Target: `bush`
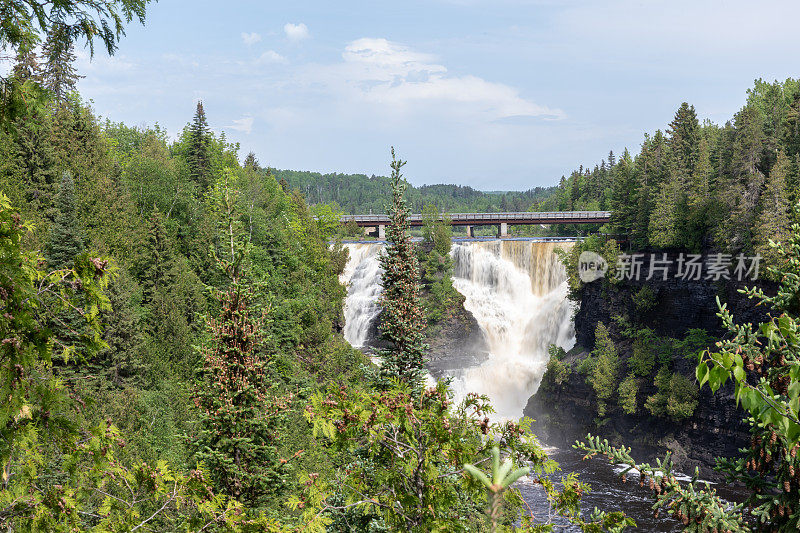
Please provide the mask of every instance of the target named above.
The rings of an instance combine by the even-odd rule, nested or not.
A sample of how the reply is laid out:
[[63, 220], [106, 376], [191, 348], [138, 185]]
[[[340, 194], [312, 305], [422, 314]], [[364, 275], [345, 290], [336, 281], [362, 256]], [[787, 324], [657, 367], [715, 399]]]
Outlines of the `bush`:
[[650, 287], [645, 285], [638, 291], [632, 295], [633, 304], [638, 313], [645, 313], [653, 309], [657, 303], [656, 296]]
[[628, 368], [637, 376], [642, 377], [646, 377], [650, 375], [655, 365], [656, 359], [655, 349], [657, 338], [651, 329], [644, 329], [639, 331], [633, 344], [632, 354], [628, 361]]
[[675, 421], [683, 420], [692, 416], [697, 405], [698, 390], [694, 382], [678, 373], [671, 374], [667, 367], [663, 366], [659, 371], [654, 381], [659, 392], [647, 398], [645, 405], [646, 409], [654, 416], [669, 418]]
[[619, 365], [619, 360], [616, 347], [610, 338], [608, 330], [603, 323], [598, 323], [595, 334], [595, 348], [593, 355], [597, 360], [590, 376], [589, 381], [597, 396], [597, 411], [599, 416], [604, 416], [606, 411], [606, 402], [612, 398], [617, 388]]
[[552, 344], [549, 349], [550, 358], [548, 362], [546, 371], [542, 378], [541, 387], [544, 390], [553, 390], [555, 386], [560, 386], [568, 380], [571, 369], [569, 365], [562, 362], [563, 357], [567, 354], [562, 348]]
[[619, 395], [619, 403], [623, 410], [627, 414], [635, 414], [637, 410], [637, 406], [638, 382], [633, 374], [629, 374], [625, 380], [623, 380], [618, 389]]

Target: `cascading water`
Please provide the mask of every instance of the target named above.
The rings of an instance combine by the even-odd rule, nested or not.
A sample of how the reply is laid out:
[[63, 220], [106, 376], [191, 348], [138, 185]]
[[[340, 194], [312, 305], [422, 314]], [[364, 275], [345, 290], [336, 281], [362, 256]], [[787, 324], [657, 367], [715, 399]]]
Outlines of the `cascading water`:
[[519, 419], [528, 400], [537, 390], [549, 358], [548, 348], [552, 343], [569, 350], [575, 343], [574, 332], [571, 320], [572, 307], [566, 297], [567, 290], [565, 270], [554, 252], [556, 247], [571, 245], [528, 241], [492, 241], [454, 244], [452, 252], [454, 259], [454, 287], [466, 297], [465, 308], [473, 314], [486, 337], [490, 353], [488, 359], [480, 366], [464, 369], [456, 375], [453, 384], [454, 391], [459, 399], [471, 391], [489, 396], [499, 418]]
[[368, 339], [370, 327], [379, 314], [378, 299], [382, 291], [381, 280], [381, 269], [379, 261], [379, 256], [383, 244], [344, 244], [349, 252], [349, 259], [339, 281], [347, 287], [347, 295], [344, 307], [345, 325], [343, 333], [346, 340], [355, 348], [362, 348]]
[[[571, 306], [566, 297], [566, 277], [563, 267], [554, 252], [556, 246], [572, 246], [566, 242], [557, 244], [522, 240], [454, 243], [452, 253], [454, 260], [454, 287], [466, 297], [465, 308], [473, 314], [486, 338], [490, 353], [488, 359], [479, 366], [455, 370], [453, 386], [456, 395], [460, 400], [470, 391], [490, 396], [499, 417], [516, 419], [520, 417], [528, 400], [536, 391], [547, 364], [549, 344], [556, 344], [568, 350], [574, 343], [574, 334], [571, 322]], [[349, 288], [344, 310], [345, 320], [344, 337], [355, 347], [362, 347], [366, 344], [371, 325], [380, 312], [377, 302], [382, 289], [380, 283], [381, 271], [378, 259], [383, 244], [347, 244], [351, 257], [340, 279]]]

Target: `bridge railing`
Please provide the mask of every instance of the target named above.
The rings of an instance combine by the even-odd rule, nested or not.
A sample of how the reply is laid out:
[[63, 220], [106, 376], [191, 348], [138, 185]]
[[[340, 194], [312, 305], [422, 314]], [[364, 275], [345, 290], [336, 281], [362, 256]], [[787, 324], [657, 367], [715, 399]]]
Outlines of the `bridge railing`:
[[[609, 220], [612, 212], [606, 211], [572, 211], [570, 212], [513, 212], [491, 213], [455, 213], [439, 215], [438, 218], [446, 218], [453, 222], [479, 222], [483, 221], [487, 224], [496, 223], [509, 220], [516, 221], [533, 220], [537, 221], [544, 220]], [[379, 214], [377, 215], [345, 215], [340, 219], [343, 223], [353, 221], [363, 224], [369, 223], [382, 224], [388, 224], [390, 218], [386, 215]], [[420, 222], [424, 219], [421, 214], [409, 214], [409, 222]]]

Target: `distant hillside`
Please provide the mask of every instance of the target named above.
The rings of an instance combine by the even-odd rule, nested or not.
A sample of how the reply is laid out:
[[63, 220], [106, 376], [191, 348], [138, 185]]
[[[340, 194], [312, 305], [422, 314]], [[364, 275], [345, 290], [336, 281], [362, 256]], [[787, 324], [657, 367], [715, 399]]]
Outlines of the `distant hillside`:
[[[355, 214], [382, 213], [385, 205], [389, 200], [389, 178], [382, 176], [367, 176], [363, 174], [343, 174], [337, 173], [323, 174], [315, 172], [270, 169], [277, 180], [285, 180], [291, 188], [300, 190], [309, 204], [337, 202], [346, 213]], [[412, 212], [421, 212], [425, 204], [434, 203], [440, 210], [448, 212], [467, 212], [528, 211], [535, 204], [548, 198], [555, 193], [556, 187], [538, 187], [522, 192], [482, 192], [467, 186], [445, 184], [410, 186], [406, 195]]]

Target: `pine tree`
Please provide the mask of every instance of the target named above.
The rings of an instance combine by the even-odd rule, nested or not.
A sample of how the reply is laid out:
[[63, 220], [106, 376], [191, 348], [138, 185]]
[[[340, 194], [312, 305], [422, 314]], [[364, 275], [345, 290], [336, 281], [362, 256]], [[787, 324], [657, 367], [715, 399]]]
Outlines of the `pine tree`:
[[389, 210], [390, 223], [387, 229], [387, 245], [384, 253], [381, 257], [383, 293], [380, 300], [382, 310], [381, 329], [384, 338], [391, 343], [391, 348], [384, 352], [382, 370], [385, 375], [399, 378], [410, 383], [415, 383], [421, 380], [423, 368], [423, 357], [426, 347], [423, 341], [423, 333], [425, 326], [425, 319], [420, 299], [420, 274], [418, 261], [413, 244], [408, 234], [409, 226], [408, 218], [409, 212], [404, 196], [407, 185], [402, 177], [401, 170], [405, 162], [397, 159], [392, 147], [391, 177], [392, 191], [392, 204]]
[[193, 121], [189, 128], [189, 143], [187, 155], [187, 162], [189, 166], [191, 176], [200, 187], [202, 191], [206, 191], [210, 187], [211, 173], [210, 148], [211, 136], [206, 117], [202, 101], [198, 101]]
[[791, 162], [784, 152], [779, 151], [776, 163], [771, 170], [768, 177], [765, 190], [760, 199], [759, 213], [755, 220], [754, 237], [754, 243], [755, 251], [761, 255], [769, 266], [778, 266], [779, 257], [776, 249], [768, 244], [770, 240], [777, 242], [787, 242], [791, 234], [790, 206], [788, 200], [787, 179], [791, 166]]
[[76, 257], [86, 249], [86, 244], [84, 234], [78, 219], [75, 195], [75, 184], [71, 174], [65, 172], [60, 183], [56, 203], [57, 213], [46, 244], [45, 254], [49, 267], [53, 269], [71, 268], [74, 263]]
[[65, 33], [65, 29], [61, 26], [54, 26], [49, 33], [42, 50], [42, 54], [45, 61], [43, 72], [44, 85], [53, 95], [55, 102], [62, 104], [66, 102], [68, 95], [76, 90], [76, 84], [83, 76], [78, 75], [74, 65], [76, 59], [73, 42]]

